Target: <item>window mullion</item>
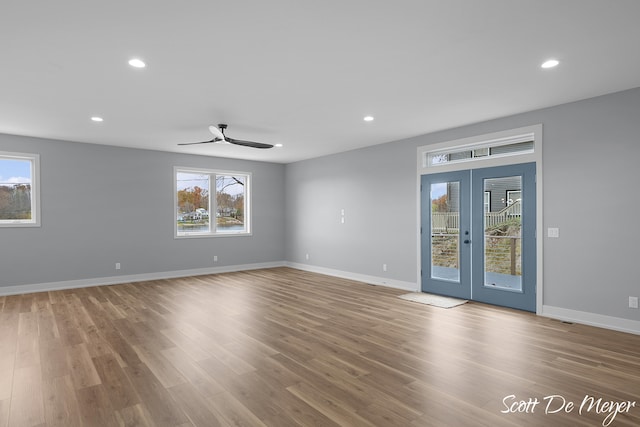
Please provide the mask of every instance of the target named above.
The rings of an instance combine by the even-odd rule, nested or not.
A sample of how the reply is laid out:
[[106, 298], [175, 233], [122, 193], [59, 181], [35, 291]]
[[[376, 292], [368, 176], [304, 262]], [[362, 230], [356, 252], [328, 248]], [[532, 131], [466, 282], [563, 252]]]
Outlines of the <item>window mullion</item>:
[[214, 173], [210, 175], [209, 186], [209, 218], [211, 230], [212, 235], [217, 233], [217, 212], [218, 208], [217, 203], [217, 174]]

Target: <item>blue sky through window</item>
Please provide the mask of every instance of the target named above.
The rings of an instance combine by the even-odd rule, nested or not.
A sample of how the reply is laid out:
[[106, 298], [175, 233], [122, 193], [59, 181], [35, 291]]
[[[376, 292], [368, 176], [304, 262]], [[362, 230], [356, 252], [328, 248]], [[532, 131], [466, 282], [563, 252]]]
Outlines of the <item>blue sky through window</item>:
[[432, 184], [431, 185], [431, 193], [430, 195], [432, 200], [438, 199], [439, 198], [447, 193], [447, 183], [434, 183]]
[[209, 175], [203, 174], [186, 173], [178, 172], [176, 182], [177, 180], [177, 190], [183, 190], [188, 188], [192, 188], [197, 186], [204, 189], [207, 189], [209, 185]]
[[24, 184], [32, 182], [31, 171], [31, 161], [27, 160], [13, 159], [0, 159], [0, 185], [15, 184]]
[[[206, 174], [178, 172], [176, 176], [177, 189], [178, 191], [196, 187], [197, 186], [203, 189], [209, 189], [209, 183], [210, 175]], [[216, 186], [216, 191], [224, 190], [225, 193], [235, 196], [244, 193], [244, 186], [239, 184], [235, 180], [233, 175], [216, 175], [217, 179]], [[245, 176], [239, 175], [235, 177], [244, 184]]]

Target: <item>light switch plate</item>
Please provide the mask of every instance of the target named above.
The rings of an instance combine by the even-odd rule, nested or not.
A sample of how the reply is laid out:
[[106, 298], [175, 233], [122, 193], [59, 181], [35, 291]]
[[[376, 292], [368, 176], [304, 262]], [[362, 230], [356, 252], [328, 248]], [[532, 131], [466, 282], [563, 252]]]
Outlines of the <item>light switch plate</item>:
[[558, 238], [559, 236], [559, 228], [550, 228], [552, 227], [548, 228], [548, 237], [553, 238]]

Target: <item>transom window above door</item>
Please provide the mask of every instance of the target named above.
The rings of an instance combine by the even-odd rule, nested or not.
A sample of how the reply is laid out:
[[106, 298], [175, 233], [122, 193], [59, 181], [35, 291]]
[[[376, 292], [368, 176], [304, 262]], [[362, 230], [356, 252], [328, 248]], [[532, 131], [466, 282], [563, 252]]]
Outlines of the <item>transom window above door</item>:
[[469, 147], [450, 149], [452, 150], [428, 152], [425, 156], [424, 162], [427, 167], [437, 167], [437, 166], [481, 160], [490, 158], [503, 157], [533, 153], [534, 149], [534, 142], [533, 135], [523, 135], [518, 137], [509, 139], [502, 141], [491, 141], [484, 143], [478, 147]]

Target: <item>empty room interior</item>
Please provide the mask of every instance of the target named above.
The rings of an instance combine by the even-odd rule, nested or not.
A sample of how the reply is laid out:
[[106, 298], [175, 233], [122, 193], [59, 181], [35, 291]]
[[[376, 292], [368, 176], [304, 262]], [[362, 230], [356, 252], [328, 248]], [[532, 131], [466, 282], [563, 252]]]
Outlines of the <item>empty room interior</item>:
[[640, 422], [640, 282], [638, 271], [640, 155], [640, 2], [634, 0], [330, 1], [149, 1], [95, 3], [67, 0], [56, 2], [2, 2], [0, 12], [0, 426], [639, 426]]

